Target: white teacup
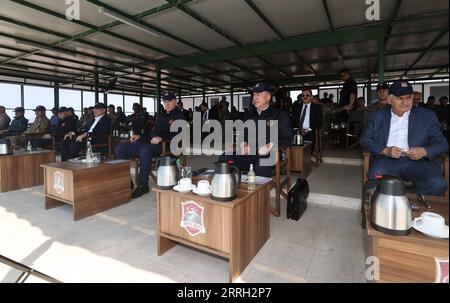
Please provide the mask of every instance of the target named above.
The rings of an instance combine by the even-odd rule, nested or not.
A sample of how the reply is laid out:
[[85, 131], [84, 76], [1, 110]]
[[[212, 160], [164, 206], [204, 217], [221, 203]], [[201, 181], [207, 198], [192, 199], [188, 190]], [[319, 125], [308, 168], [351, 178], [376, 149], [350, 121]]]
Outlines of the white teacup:
[[199, 180], [197, 184], [197, 192], [201, 194], [209, 194], [210, 192], [210, 185], [208, 180]]
[[442, 229], [445, 225], [445, 218], [440, 215], [436, 213], [430, 212], [423, 212], [421, 216], [421, 227], [427, 230], [438, 230]]
[[192, 187], [191, 179], [189, 178], [183, 178], [178, 181], [178, 188], [181, 190], [190, 190]]

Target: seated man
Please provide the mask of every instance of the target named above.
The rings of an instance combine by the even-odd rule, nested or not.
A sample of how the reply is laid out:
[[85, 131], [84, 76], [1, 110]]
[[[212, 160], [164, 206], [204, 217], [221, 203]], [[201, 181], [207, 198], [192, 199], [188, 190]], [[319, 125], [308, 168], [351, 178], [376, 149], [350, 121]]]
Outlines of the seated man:
[[154, 128], [148, 133], [135, 134], [130, 138], [131, 143], [127, 143], [118, 145], [115, 150], [115, 155], [116, 159], [128, 159], [132, 157], [140, 157], [139, 186], [132, 192], [132, 198], [137, 198], [149, 192], [148, 184], [152, 158], [157, 157], [161, 154], [162, 150], [160, 143], [164, 140], [171, 140], [176, 134], [175, 132], [171, 133], [170, 130], [170, 125], [177, 120], [185, 120], [185, 116], [176, 106], [176, 97], [174, 93], [170, 92], [163, 95], [164, 111], [158, 114]]
[[4, 130], [8, 129], [10, 121], [11, 121], [10, 117], [6, 114], [6, 111], [4, 106], [0, 106], [0, 130]]
[[[238, 167], [244, 171], [248, 171], [251, 163], [257, 176], [272, 177], [273, 171], [273, 166], [266, 166], [260, 165], [260, 159], [268, 156], [274, 145], [270, 140], [270, 128], [274, 126], [273, 120], [278, 121], [278, 146], [290, 146], [292, 143], [292, 130], [290, 121], [288, 115], [284, 112], [273, 106], [270, 103], [272, 95], [270, 87], [265, 83], [258, 83], [253, 89], [253, 102], [255, 109], [249, 112], [248, 118], [254, 121], [257, 128], [255, 133], [245, 134], [245, 139], [241, 147], [241, 155], [223, 155], [218, 159], [221, 161], [233, 160]], [[258, 132], [266, 132], [266, 142], [256, 142], [257, 151], [251, 150], [247, 136], [258, 138]], [[259, 129], [258, 124], [259, 119], [266, 121], [264, 129]]]
[[369, 179], [374, 179], [376, 175], [382, 175], [386, 174], [393, 175], [414, 183], [415, 187], [409, 191], [425, 195], [441, 195], [445, 192], [447, 185], [444, 179], [439, 165], [434, 161], [434, 157], [448, 150], [448, 145], [443, 135], [435, 114], [430, 110], [419, 107], [413, 107], [413, 89], [411, 84], [406, 81], [397, 80], [390, 86], [389, 102], [391, 106], [374, 112], [370, 116], [362, 134], [361, 146], [373, 152], [368, 175]]
[[322, 124], [322, 110], [320, 105], [312, 103], [313, 97], [312, 92], [310, 88], [304, 88], [302, 91], [301, 100], [296, 101], [292, 106], [292, 127], [300, 129], [304, 140], [311, 141], [313, 142], [313, 146], [311, 150], [312, 152], [314, 149], [314, 144], [316, 140], [316, 130], [321, 128]]
[[28, 120], [24, 116], [24, 108], [20, 107], [16, 107], [14, 111], [15, 112], [15, 116], [8, 129], [0, 131], [0, 137], [13, 136], [22, 134], [27, 128], [28, 124]]
[[[106, 115], [106, 105], [102, 103], [97, 103], [94, 107], [94, 114], [95, 118], [92, 124], [87, 128], [82, 130], [82, 133], [73, 140], [76, 134], [73, 130], [64, 136], [64, 140], [60, 141], [61, 159], [63, 161], [78, 157], [79, 153], [86, 145], [87, 136], [92, 137], [91, 145], [100, 144], [106, 144], [108, 139], [106, 138], [111, 132], [111, 121]], [[100, 152], [106, 152], [107, 147], [101, 148], [93, 151]], [[76, 126], [76, 121], [71, 114], [68, 118], [73, 120]]]
[[26, 144], [25, 141], [39, 138], [39, 137], [48, 132], [50, 124], [50, 120], [46, 117], [46, 108], [43, 106], [37, 106], [35, 110], [36, 117], [35, 121], [31, 124], [29, 128], [24, 131], [21, 135], [11, 137], [11, 140], [16, 144], [24, 146]]

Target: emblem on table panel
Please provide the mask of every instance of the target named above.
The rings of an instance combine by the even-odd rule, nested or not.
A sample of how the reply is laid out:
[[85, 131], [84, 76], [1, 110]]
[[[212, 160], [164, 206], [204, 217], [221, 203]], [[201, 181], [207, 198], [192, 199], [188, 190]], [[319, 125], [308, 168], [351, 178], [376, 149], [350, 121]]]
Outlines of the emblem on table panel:
[[57, 172], [54, 172], [54, 184], [53, 186], [55, 191], [59, 194], [62, 194], [60, 193], [64, 192], [64, 174], [59, 171], [55, 171]]
[[203, 215], [204, 207], [199, 206], [198, 204], [193, 201], [188, 201], [186, 202], [182, 202], [182, 216], [180, 226], [184, 228], [191, 236], [195, 236], [201, 233], [206, 233], [204, 224]]
[[449, 283], [449, 260], [441, 259], [435, 257], [436, 270], [436, 274], [435, 283]]

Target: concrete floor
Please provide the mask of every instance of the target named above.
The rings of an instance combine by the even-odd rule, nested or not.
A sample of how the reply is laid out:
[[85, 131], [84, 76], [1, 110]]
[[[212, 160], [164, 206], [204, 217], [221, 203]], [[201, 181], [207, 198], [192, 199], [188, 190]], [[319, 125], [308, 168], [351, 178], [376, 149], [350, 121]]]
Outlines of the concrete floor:
[[[31, 188], [0, 194], [0, 254], [27, 265], [64, 282], [228, 282], [228, 262], [223, 259], [180, 245], [160, 257], [156, 256], [156, 210], [155, 195], [151, 193], [124, 205], [76, 222], [72, 221], [72, 209], [69, 205], [44, 211], [43, 186]], [[315, 202], [324, 198], [332, 200], [328, 205], [339, 205], [335, 202], [338, 194], [344, 199], [356, 200], [359, 196], [361, 166], [323, 164], [313, 170], [308, 179], [311, 190], [309, 207], [299, 221], [286, 220], [286, 202], [282, 200], [282, 214], [280, 218], [271, 217], [271, 237], [241, 275], [239, 282], [364, 282], [363, 232], [360, 227], [360, 212], [356, 209], [320, 205]], [[213, 168], [217, 157], [193, 156], [187, 162], [195, 169], [204, 167]], [[21, 273], [0, 263], [0, 282], [14, 282]], [[32, 277], [27, 282], [43, 282]], [[294, 173], [293, 181], [299, 176]]]
[[[155, 195], [151, 193], [124, 205], [76, 222], [72, 221], [72, 209], [69, 205], [44, 211], [43, 186], [0, 194], [0, 254], [27, 265], [64, 282], [228, 282], [228, 261], [179, 245], [159, 258], [156, 254], [156, 218]], [[283, 204], [282, 215], [279, 219], [271, 216], [271, 237], [239, 278], [240, 282], [364, 282], [364, 268], [362, 231], [359, 225], [360, 213], [356, 210], [310, 204], [300, 221], [286, 220], [285, 202]], [[0, 282], [14, 282], [20, 273], [0, 263]], [[36, 278], [29, 278], [28, 282], [41, 282]]]

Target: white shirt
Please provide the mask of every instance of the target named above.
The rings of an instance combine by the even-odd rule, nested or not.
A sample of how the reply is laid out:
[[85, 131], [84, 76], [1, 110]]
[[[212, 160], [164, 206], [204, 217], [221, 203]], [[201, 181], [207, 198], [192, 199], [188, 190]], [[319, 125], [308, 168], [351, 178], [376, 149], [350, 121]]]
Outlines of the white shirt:
[[408, 138], [408, 134], [409, 120], [410, 111], [406, 112], [400, 117], [395, 114], [391, 111], [391, 121], [388, 140], [387, 147], [392, 147], [394, 146], [402, 149], [409, 150]]
[[307, 104], [303, 104], [302, 112], [300, 116], [300, 119], [304, 110], [306, 110], [305, 119], [304, 117], [303, 125], [300, 126], [300, 129], [310, 129], [310, 115], [311, 103]]
[[94, 128], [95, 128], [99, 121], [104, 115], [98, 117], [95, 117], [94, 123], [91, 126], [88, 132], [89, 133], [93, 132]]
[[260, 111], [258, 108], [257, 111], [258, 115], [261, 115], [261, 113], [268, 109], [270, 105], [269, 103], [265, 108]]

